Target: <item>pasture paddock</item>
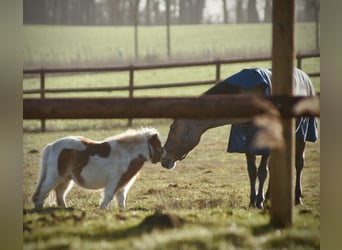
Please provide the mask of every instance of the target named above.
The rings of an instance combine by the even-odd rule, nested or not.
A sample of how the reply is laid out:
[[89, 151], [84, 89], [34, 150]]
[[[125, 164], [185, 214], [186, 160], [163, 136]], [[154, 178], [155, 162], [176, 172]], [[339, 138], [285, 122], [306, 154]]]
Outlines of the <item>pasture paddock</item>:
[[[24, 52], [24, 67], [57, 66], [93, 65], [129, 64], [135, 58], [134, 51], [134, 35], [132, 26], [77, 26], [23, 25]], [[248, 57], [252, 55], [269, 54], [271, 50], [272, 38], [272, 23], [262, 23], [258, 24], [196, 25], [171, 25], [171, 59], [176, 61], [194, 59], [192, 60], [228, 57]], [[166, 37], [165, 26], [139, 26], [139, 61], [150, 62], [157, 62], [165, 60], [167, 56]], [[296, 51], [302, 53], [316, 50], [315, 37], [315, 23], [296, 23]]]
[[[70, 209], [45, 208], [40, 212], [35, 212], [29, 198], [34, 191], [35, 183], [39, 171], [40, 153], [45, 144], [71, 132], [23, 133], [23, 163], [24, 249], [68, 248], [73, 249], [111, 249], [115, 247], [123, 249], [178, 249], [182, 247], [188, 249], [205, 249], [209, 248], [220, 249], [235, 247], [243, 249], [259, 248], [320, 249], [320, 143], [307, 143], [306, 164], [303, 171], [303, 180], [304, 205], [294, 208], [294, 227], [276, 231], [268, 227], [269, 217], [268, 212], [248, 208], [249, 185], [244, 156], [240, 154], [229, 154], [225, 152], [229, 133], [229, 125], [207, 131], [203, 136], [199, 145], [190, 153], [186, 159], [178, 163], [178, 167], [171, 171], [164, 169], [159, 165], [146, 164], [127, 198], [127, 209], [121, 210], [112, 203], [108, 211], [98, 210], [99, 198], [98, 193], [89, 191], [76, 187], [70, 191], [69, 200]], [[155, 211], [176, 214], [186, 222], [181, 227], [161, 230], [152, 225], [148, 230], [139, 224], [148, 216], [153, 215]], [[73, 131], [73, 133], [96, 139], [105, 138], [123, 131], [123, 127], [113, 125], [111, 130]], [[149, 125], [156, 127], [162, 136], [165, 141], [171, 120], [157, 120], [153, 122], [144, 120], [134, 120], [134, 126]]]
[[[24, 121], [23, 150], [23, 249], [114, 249], [195, 249], [228, 249], [232, 248], [247, 249], [320, 249], [320, 143], [308, 143], [306, 151], [306, 160], [302, 179], [304, 198], [304, 205], [294, 208], [294, 227], [281, 230], [275, 230], [269, 227], [269, 212], [248, 208], [249, 200], [249, 184], [244, 155], [225, 153], [229, 132], [229, 125], [210, 130], [203, 135], [201, 142], [176, 169], [169, 171], [158, 165], [146, 164], [127, 197], [127, 209], [121, 210], [111, 204], [109, 211], [103, 211], [98, 208], [100, 199], [98, 193], [75, 187], [69, 194], [69, 209], [48, 208], [38, 212], [34, 210], [30, 199], [34, 190], [39, 171], [40, 155], [42, 149], [47, 143], [66, 135], [77, 134], [100, 140], [121, 132], [126, 129], [127, 120], [59, 120], [47, 122], [48, 133], [31, 132], [39, 129], [39, 121]], [[39, 66], [45, 62], [49, 65], [51, 57], [61, 65], [72, 65], [89, 61], [83, 60], [87, 55], [100, 55], [99, 62], [108, 64], [108, 59], [104, 55], [111, 58], [120, 44], [108, 49], [105, 44], [102, 48], [94, 47], [89, 37], [95, 37], [111, 43], [124, 36], [114, 32], [108, 36], [108, 27], [101, 31], [101, 37], [82, 27], [81, 35], [75, 35], [76, 40], [70, 39], [75, 33], [75, 27], [71, 27], [66, 30], [61, 27], [29, 26], [24, 29], [25, 51], [25, 65]], [[127, 84], [128, 80], [127, 74], [106, 74], [62, 75], [48, 78], [46, 87], [85, 86], [95, 87], [98, 82], [110, 85]], [[209, 71], [204, 67], [194, 70], [182, 69], [160, 70], [137, 74], [135, 78], [138, 84], [169, 82], [192, 80], [195, 74], [204, 80], [214, 78], [214, 70]], [[147, 230], [141, 224], [147, 216], [153, 215], [156, 211], [179, 215], [185, 222], [181, 227], [161, 230], [154, 223]], [[165, 141], [171, 120], [167, 119], [133, 119], [133, 126], [150, 125], [157, 128]], [[172, 30], [177, 35], [191, 39], [179, 45], [191, 52], [204, 50], [193, 46], [193, 40], [203, 41], [183, 26], [179, 26], [180, 31]], [[243, 68], [271, 66], [267, 63], [228, 65], [221, 68], [221, 76], [227, 76]], [[197, 96], [206, 90], [207, 86], [172, 90], [174, 96]], [[207, 34], [234, 50], [237, 55], [246, 50], [245, 44], [237, 40], [221, 39]], [[262, 35], [262, 39], [256, 39], [267, 46], [260, 49], [248, 49], [247, 53], [270, 52], [270, 43], [262, 40], [266, 37], [270, 42], [270, 37], [253, 26], [244, 26]], [[305, 31], [309, 30], [305, 23], [298, 32], [303, 38], [297, 48], [313, 48], [305, 43], [315, 41]], [[139, 91], [136, 96], [170, 96], [170, 90]], [[319, 59], [314, 59], [303, 65], [304, 71], [315, 72], [319, 67]], [[39, 84], [39, 78], [26, 78], [23, 85], [35, 89]], [[225, 50], [224, 45], [212, 44], [219, 49], [218, 54]], [[313, 78], [316, 90], [319, 91], [319, 79]], [[127, 41], [132, 41], [125, 36], [123, 44], [133, 48]], [[184, 53], [173, 46], [173, 52], [179, 55]], [[64, 35], [58, 39], [54, 37], [60, 30]], [[150, 38], [160, 41], [148, 33], [144, 42]], [[222, 34], [232, 37], [229, 33], [212, 31], [216, 34]], [[232, 45], [241, 45], [241, 49], [232, 47]], [[226, 30], [226, 26], [222, 25], [218, 28]], [[96, 92], [95, 96], [104, 96]], [[92, 45], [77, 43], [86, 42]], [[242, 38], [249, 43], [248, 39]]]

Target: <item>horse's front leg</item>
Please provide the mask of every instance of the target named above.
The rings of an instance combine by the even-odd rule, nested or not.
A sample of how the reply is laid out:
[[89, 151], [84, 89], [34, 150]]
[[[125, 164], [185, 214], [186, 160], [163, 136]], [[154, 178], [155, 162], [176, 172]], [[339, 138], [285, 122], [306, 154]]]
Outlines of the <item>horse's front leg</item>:
[[255, 155], [250, 154], [246, 154], [247, 166], [248, 173], [249, 177], [250, 185], [250, 202], [249, 206], [251, 207], [255, 207], [256, 205], [256, 191], [255, 187], [257, 175], [256, 162], [255, 164], [256, 159]]
[[266, 181], [268, 170], [268, 163], [269, 155], [262, 155], [262, 156], [258, 170], [259, 187], [257, 197], [256, 206], [261, 209], [263, 208], [264, 196], [264, 190], [263, 190], [265, 179]]
[[295, 204], [298, 205], [302, 204], [302, 199], [301, 201], [302, 195], [301, 180], [301, 176], [304, 165], [304, 155], [305, 145], [305, 141], [304, 141], [300, 139], [296, 139], [296, 144], [295, 159], [296, 175], [295, 194]]

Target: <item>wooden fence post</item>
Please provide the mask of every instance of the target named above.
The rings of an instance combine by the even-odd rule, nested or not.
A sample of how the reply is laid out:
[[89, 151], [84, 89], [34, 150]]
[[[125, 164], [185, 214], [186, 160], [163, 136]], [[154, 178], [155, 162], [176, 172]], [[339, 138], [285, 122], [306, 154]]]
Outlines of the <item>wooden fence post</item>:
[[170, 59], [171, 57], [171, 53], [170, 36], [170, 0], [166, 0], [166, 29], [167, 45], [167, 58]]
[[297, 68], [301, 69], [302, 67], [302, 59], [303, 59], [301, 55], [298, 55], [297, 58]]
[[138, 33], [139, 15], [138, 13], [139, 9], [139, 5], [138, 7], [139, 1], [137, 0], [135, 1], [134, 12], [134, 40], [135, 56], [135, 60], [137, 60], [139, 59], [138, 42]]
[[220, 65], [221, 67], [221, 62], [218, 60], [216, 63], [216, 81], [217, 83], [220, 79], [221, 75], [221, 69]]
[[[40, 98], [43, 99], [45, 98], [45, 73], [42, 67], [40, 74]], [[45, 132], [46, 130], [46, 121], [45, 119], [41, 119], [41, 132]]]
[[[130, 65], [129, 74], [129, 98], [133, 98], [134, 94], [134, 66], [132, 65]], [[131, 127], [132, 125], [132, 119], [131, 117], [128, 121], [128, 125], [127, 126]]]
[[[284, 95], [293, 96], [293, 68], [295, 55], [294, 50], [294, 0], [282, 1], [273, 0], [273, 30], [272, 61], [272, 91], [274, 95]], [[284, 134], [285, 147], [280, 149], [272, 150], [270, 162], [271, 200], [271, 224], [276, 227], [284, 227], [291, 226], [293, 221], [293, 201], [292, 178], [293, 156], [294, 126], [292, 118], [283, 118], [282, 122]]]

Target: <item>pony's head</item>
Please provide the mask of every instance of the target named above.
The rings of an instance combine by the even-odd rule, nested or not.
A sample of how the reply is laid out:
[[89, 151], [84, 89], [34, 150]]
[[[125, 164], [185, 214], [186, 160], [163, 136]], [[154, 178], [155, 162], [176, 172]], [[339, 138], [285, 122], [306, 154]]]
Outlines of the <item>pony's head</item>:
[[198, 144], [200, 140], [201, 132], [194, 122], [190, 122], [190, 120], [186, 119], [175, 119], [171, 125], [170, 128], [167, 140], [164, 146], [165, 153], [161, 159], [161, 163], [164, 168], [171, 169], [175, 167], [177, 160], [183, 160], [190, 151]]

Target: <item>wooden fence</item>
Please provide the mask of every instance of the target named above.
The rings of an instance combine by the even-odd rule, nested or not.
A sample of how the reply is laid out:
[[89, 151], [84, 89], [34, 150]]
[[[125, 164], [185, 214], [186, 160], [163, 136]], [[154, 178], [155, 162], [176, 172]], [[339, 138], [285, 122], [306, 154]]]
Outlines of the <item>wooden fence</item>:
[[[161, 64], [139, 65], [112, 66], [102, 67], [89, 67], [67, 68], [50, 68], [28, 69], [23, 70], [23, 75], [32, 74], [40, 74], [40, 89], [24, 90], [23, 94], [35, 94], [40, 93], [40, 98], [45, 98], [45, 93], [91, 92], [97, 92], [102, 91], [106, 92], [111, 91], [129, 91], [129, 97], [134, 97], [134, 90], [162, 88], [182, 87], [213, 84], [221, 80], [221, 66], [225, 64], [244, 63], [266, 61], [270, 61], [272, 57], [267, 56], [263, 57], [259, 57], [236, 59], [228, 59], [205, 61], [182, 62]], [[107, 87], [81, 88], [47, 89], [45, 87], [46, 74], [77, 73], [120, 72], [122, 72], [126, 70], [129, 74], [129, 81], [128, 86], [120, 87]], [[216, 68], [215, 79], [203, 81], [176, 83], [171, 83], [134, 86], [134, 72], [144, 70], [164, 69], [203, 66], [209, 66], [211, 65]], [[302, 63], [303, 59], [310, 58], [320, 57], [320, 53], [312, 53], [308, 54], [300, 54], [296, 56], [298, 68], [302, 68]], [[320, 76], [320, 72], [308, 72], [308, 75], [312, 77], [316, 77]]]
[[[266, 113], [270, 113], [271, 109], [276, 107], [280, 117], [286, 118], [298, 116], [320, 116], [319, 105], [315, 105], [319, 100], [319, 96], [310, 97], [294, 96], [271, 96], [241, 95], [209, 95], [198, 97], [189, 97], [133, 98], [49, 98], [47, 99], [27, 98], [23, 100], [23, 119], [99, 119], [122, 118], [184, 118], [213, 119], [229, 117], [234, 118], [249, 118]], [[298, 103], [303, 101], [310, 102], [305, 109], [301, 109], [300, 113], [296, 113], [293, 107]], [[231, 107], [228, 109], [222, 109], [222, 107]]]
[[[113, 66], [101, 67], [89, 67], [67, 68], [50, 68], [28, 69], [23, 70], [23, 75], [35, 74], [39, 74], [40, 80], [40, 85], [39, 89], [24, 90], [23, 94], [27, 95], [30, 94], [40, 94], [40, 99], [45, 99], [45, 93], [64, 93], [87, 92], [94, 92], [125, 91], [129, 91], [129, 98], [134, 98], [134, 90], [153, 89], [183, 87], [215, 84], [221, 80], [221, 66], [225, 64], [245, 63], [252, 62], [270, 61], [272, 57], [268, 56], [263, 57], [259, 57], [235, 59], [226, 59], [206, 61], [179, 62], [160, 64], [138, 65]], [[129, 74], [129, 81], [127, 86], [100, 87], [84, 88], [67, 88], [49, 89], [45, 87], [45, 80], [48, 74], [82, 73], [116, 72], [126, 72]], [[199, 66], [215, 66], [215, 79], [203, 81], [186, 82], [176, 83], [168, 83], [148, 85], [142, 85], [136, 86], [134, 83], [134, 72], [144, 70], [167, 69], [173, 68], [196, 67]], [[302, 68], [302, 63], [303, 59], [320, 57], [320, 53], [310, 53], [308, 54], [298, 54], [296, 57], [298, 68]], [[312, 77], [319, 77], [321, 72], [308, 72], [308, 75]], [[41, 119], [41, 131], [45, 131], [45, 120]]]

